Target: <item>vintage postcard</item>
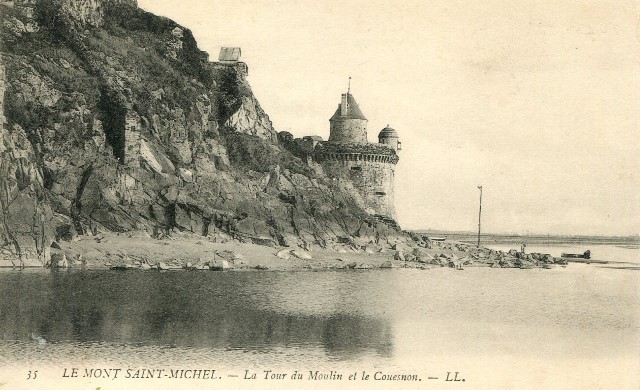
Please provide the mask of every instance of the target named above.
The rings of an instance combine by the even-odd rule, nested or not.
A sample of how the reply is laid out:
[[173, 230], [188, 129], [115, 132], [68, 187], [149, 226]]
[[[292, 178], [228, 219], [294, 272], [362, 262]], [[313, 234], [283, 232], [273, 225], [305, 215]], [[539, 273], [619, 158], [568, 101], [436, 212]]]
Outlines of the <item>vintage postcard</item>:
[[639, 389], [640, 383], [640, 2], [607, 0], [421, 1], [167, 0], [0, 0], [0, 389], [334, 389]]

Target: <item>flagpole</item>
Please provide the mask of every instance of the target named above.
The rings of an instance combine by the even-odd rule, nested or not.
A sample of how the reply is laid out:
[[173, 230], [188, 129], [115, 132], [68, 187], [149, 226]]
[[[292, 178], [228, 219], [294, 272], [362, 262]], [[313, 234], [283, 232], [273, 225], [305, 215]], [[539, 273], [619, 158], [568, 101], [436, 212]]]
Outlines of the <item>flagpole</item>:
[[480, 191], [479, 213], [478, 224], [478, 233], [477, 246], [480, 247], [481, 226], [481, 220], [482, 200], [482, 186], [478, 186], [478, 188]]

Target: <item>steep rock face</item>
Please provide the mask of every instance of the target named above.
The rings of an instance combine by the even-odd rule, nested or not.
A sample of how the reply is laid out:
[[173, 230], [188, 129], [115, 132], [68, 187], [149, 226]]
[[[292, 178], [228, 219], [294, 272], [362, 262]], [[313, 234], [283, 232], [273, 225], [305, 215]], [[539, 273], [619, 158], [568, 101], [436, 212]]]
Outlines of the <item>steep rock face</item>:
[[50, 253], [49, 248], [54, 238], [53, 225], [53, 214], [44, 197], [42, 172], [35, 162], [35, 156], [30, 144], [22, 128], [18, 125], [14, 125], [12, 129], [0, 128], [0, 258], [5, 265], [10, 262], [13, 266], [38, 265], [46, 264], [49, 259]]
[[[98, 27], [104, 24], [105, 7], [123, 5], [133, 7], [137, 7], [137, 0], [44, 0], [51, 3], [59, 2], [59, 8], [71, 18], [80, 23], [81, 26], [86, 27]], [[42, 0], [38, 0], [42, 3]]]
[[0, 260], [47, 263], [56, 230], [71, 228], [78, 234], [95, 234], [102, 230], [122, 232], [143, 231], [158, 237], [184, 232], [225, 240], [231, 238], [268, 245], [327, 246], [346, 237], [360, 236], [363, 240], [389, 242], [402, 235], [397, 228], [369, 218], [347, 183], [333, 181], [279, 145], [276, 132], [247, 83], [246, 64], [229, 65], [208, 62], [208, 56], [199, 50], [190, 31], [167, 19], [158, 17], [137, 8], [132, 0], [63, 0], [50, 2], [36, 1], [25, 7], [0, 3], [2, 22], [1, 62], [6, 70], [2, 107], [7, 119], [0, 130], [1, 207]]
[[271, 140], [277, 139], [277, 134], [274, 130], [271, 122], [260, 106], [257, 100], [252, 96], [242, 96], [240, 106], [227, 120], [225, 125], [245, 134], [255, 135], [259, 137]]
[[277, 134], [268, 116], [261, 107], [253, 93], [247, 79], [248, 68], [245, 63], [240, 62], [227, 65], [219, 63], [212, 63], [208, 66], [214, 78], [214, 87], [217, 97], [217, 111], [220, 117], [224, 119], [224, 125], [244, 134], [254, 135], [273, 142], [277, 141]]

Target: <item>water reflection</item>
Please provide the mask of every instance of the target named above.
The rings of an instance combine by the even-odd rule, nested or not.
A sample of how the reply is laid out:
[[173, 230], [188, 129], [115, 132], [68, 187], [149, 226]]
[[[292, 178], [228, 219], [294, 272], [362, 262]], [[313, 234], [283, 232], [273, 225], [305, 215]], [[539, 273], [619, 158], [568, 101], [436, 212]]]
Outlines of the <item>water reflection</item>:
[[[363, 278], [354, 278], [345, 272], [299, 273], [134, 272], [76, 271], [42, 272], [8, 272], [0, 274], [0, 326], [3, 340], [28, 340], [34, 335], [42, 337], [51, 343], [87, 343], [102, 342], [133, 345], [148, 345], [262, 351], [291, 347], [322, 348], [330, 359], [346, 360], [367, 354], [390, 357], [393, 352], [392, 326], [386, 311], [389, 304], [384, 286], [368, 279], [378, 277], [374, 272]], [[368, 306], [366, 313], [359, 309], [360, 304]]]

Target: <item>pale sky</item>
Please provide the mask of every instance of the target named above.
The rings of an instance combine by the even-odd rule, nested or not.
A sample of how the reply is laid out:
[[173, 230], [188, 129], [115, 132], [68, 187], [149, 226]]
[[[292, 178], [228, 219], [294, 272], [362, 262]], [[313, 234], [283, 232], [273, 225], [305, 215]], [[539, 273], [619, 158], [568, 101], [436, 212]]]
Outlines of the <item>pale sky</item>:
[[241, 46], [253, 90], [278, 131], [287, 130], [296, 136], [319, 135], [328, 139], [330, 119], [346, 89], [348, 77], [352, 76], [352, 92], [368, 121], [369, 140], [376, 143], [378, 132], [388, 123], [398, 131], [403, 145], [396, 171], [396, 207], [399, 224], [406, 229], [477, 230], [479, 185], [483, 185], [483, 232], [628, 235], [640, 232], [640, 0], [582, 1], [551, 0], [409, 1], [397, 5], [387, 1], [346, 1], [138, 0], [141, 8], [170, 18], [192, 30], [200, 48], [216, 59], [221, 46]]

